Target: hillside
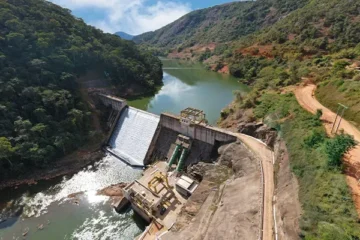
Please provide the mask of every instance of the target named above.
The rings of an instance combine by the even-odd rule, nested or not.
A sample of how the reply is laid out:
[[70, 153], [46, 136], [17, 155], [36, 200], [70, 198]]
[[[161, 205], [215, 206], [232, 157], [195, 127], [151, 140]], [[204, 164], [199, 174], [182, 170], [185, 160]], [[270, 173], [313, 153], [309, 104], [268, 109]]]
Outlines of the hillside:
[[[359, 109], [360, 25], [359, 11], [360, 1], [354, 0], [345, 1], [331, 0], [301, 1], [294, 5], [294, 1], [288, 0], [276, 1], [265, 0], [253, 2], [228, 4], [190, 13], [179, 20], [157, 31], [143, 35], [139, 42], [152, 48], [169, 48], [169, 57], [197, 60], [202, 62], [215, 71], [226, 72], [236, 77], [242, 82], [253, 86], [247, 96], [235, 91], [235, 101], [227, 108], [222, 111], [222, 119], [218, 122], [222, 127], [242, 131], [239, 126], [250, 125], [260, 121], [275, 129], [286, 147], [291, 169], [299, 184], [298, 195], [302, 210], [298, 235], [302, 239], [356, 239], [360, 237], [359, 218], [354, 203], [359, 204], [359, 189], [358, 180], [359, 162], [349, 163], [342, 160], [347, 151], [356, 144], [351, 136], [340, 134], [336, 136], [328, 136], [321, 120], [322, 112], [318, 111], [315, 115], [306, 112], [298, 103], [292, 91], [300, 84], [315, 83], [318, 87], [315, 93], [321, 103], [336, 113], [338, 102], [350, 106], [345, 115], [346, 119], [360, 127]], [[236, 13], [240, 18], [227, 25], [222, 25], [228, 21], [226, 13]], [[212, 21], [215, 25], [205, 24], [211, 16], [216, 16]], [[276, 191], [284, 193], [284, 186], [278, 185]], [[254, 13], [252, 18], [242, 18], [249, 13]], [[288, 213], [279, 213], [280, 219]], [[282, 167], [276, 164], [275, 169]], [[349, 182], [350, 177], [354, 183]]]
[[90, 70], [95, 70], [106, 78], [121, 92], [126, 90], [129, 86], [136, 85], [147, 91], [152, 91], [162, 83], [162, 75], [161, 62], [146, 51], [139, 51], [135, 44], [110, 34], [105, 34], [101, 31], [87, 25], [83, 21], [72, 16], [69, 10], [65, 9], [46, 1], [38, 0], [9, 0], [0, 2], [0, 179], [49, 165], [57, 158], [67, 154], [87, 142], [90, 136], [94, 136], [90, 122], [90, 113], [86, 102], [81, 99], [77, 79]]
[[127, 40], [131, 40], [135, 37], [134, 36], [124, 32], [119, 31], [121, 32], [116, 32], [115, 35], [119, 36], [123, 39]]
[[239, 39], [243, 36], [247, 35], [272, 24], [284, 17], [290, 12], [304, 5], [309, 0], [302, 0], [298, 1], [294, 0], [260, 0], [256, 1], [236, 2], [215, 6], [210, 8], [194, 11], [184, 16], [172, 23], [156, 31], [145, 33], [135, 37], [134, 42], [163, 48], [184, 48], [193, 46], [196, 44], [221, 43]]
[[[222, 52], [218, 56], [220, 66], [228, 64], [230, 74], [239, 77], [244, 82], [253, 84], [257, 91], [249, 102], [256, 103], [255, 99], [261, 90], [269, 88], [276, 89], [297, 83], [304, 79], [322, 85], [335, 85], [339, 95], [343, 95], [340, 101], [353, 107], [359, 96], [351, 88], [356, 89], [356, 83], [360, 77], [356, 67], [360, 58], [360, 36], [359, 32], [360, 24], [358, 13], [360, 2], [355, 1], [350, 5], [345, 2], [322, 0], [310, 2], [303, 7], [295, 11], [272, 26], [233, 42], [231, 56], [227, 57]], [[322, 93], [320, 98], [326, 100], [322, 103], [336, 111], [334, 104], [327, 101], [327, 97]], [[360, 122], [358, 117], [351, 117], [351, 109], [349, 113], [350, 120], [356, 120], [358, 125]], [[326, 88], [319, 88], [320, 92]]]

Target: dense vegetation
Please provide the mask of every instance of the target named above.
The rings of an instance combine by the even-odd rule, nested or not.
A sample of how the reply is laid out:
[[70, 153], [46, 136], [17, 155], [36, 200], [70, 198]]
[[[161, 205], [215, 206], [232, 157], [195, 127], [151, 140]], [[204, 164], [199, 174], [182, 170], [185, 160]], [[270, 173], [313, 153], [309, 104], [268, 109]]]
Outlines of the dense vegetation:
[[88, 26], [80, 19], [74, 18], [69, 11], [46, 1], [38, 0], [9, 0], [0, 2], [0, 178], [27, 171], [33, 167], [41, 167], [49, 164], [56, 158], [64, 155], [75, 149], [85, 142], [92, 135], [87, 104], [81, 99], [76, 79], [90, 69], [100, 72], [122, 91], [130, 85], [136, 84], [144, 89], [151, 91], [162, 82], [162, 73], [160, 61], [145, 51], [139, 51], [133, 42], [123, 40], [114, 35], [106, 34], [95, 28]]
[[302, 238], [307, 240], [318, 239], [326, 240], [341, 239], [359, 239], [360, 235], [360, 223], [357, 221], [358, 217], [351, 196], [340, 166], [342, 156], [354, 143], [352, 138], [347, 135], [340, 135], [333, 139], [328, 138], [320, 120], [321, 110], [317, 115], [313, 115], [305, 111], [297, 102], [293, 94], [284, 94], [268, 93], [260, 97], [258, 105], [254, 108], [254, 114], [259, 118], [264, 118], [269, 125], [278, 129], [279, 133], [285, 141], [289, 154], [291, 168], [296, 175], [299, 181], [300, 189], [299, 195], [303, 213], [300, 223]]
[[304, 5], [309, 0], [260, 0], [256, 1], [236, 2], [215, 6], [210, 8], [194, 11], [182, 17], [176, 21], [156, 31], [142, 34], [134, 38], [135, 42], [162, 48], [182, 48], [191, 47], [197, 44], [205, 44], [214, 42], [219, 43], [227, 42], [236, 40], [243, 36], [247, 35], [272, 24], [290, 12]]

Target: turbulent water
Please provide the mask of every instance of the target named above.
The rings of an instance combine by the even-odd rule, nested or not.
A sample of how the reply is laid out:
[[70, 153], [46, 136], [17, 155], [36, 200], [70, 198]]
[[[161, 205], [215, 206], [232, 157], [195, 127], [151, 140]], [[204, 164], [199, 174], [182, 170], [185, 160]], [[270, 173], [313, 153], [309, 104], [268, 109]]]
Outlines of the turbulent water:
[[[97, 190], [119, 182], [130, 182], [138, 178], [141, 174], [141, 170], [132, 168], [114, 157], [108, 156], [94, 165], [87, 168], [70, 177], [65, 177], [53, 180], [40, 182], [34, 186], [26, 186], [0, 192], [0, 240], [17, 239], [24, 239], [23, 234], [27, 232], [25, 239], [43, 240], [72, 239], [132, 239], [140, 234], [145, 227], [144, 221], [129, 209], [125, 213], [118, 214], [112, 209], [106, 197], [96, 195]], [[231, 102], [233, 98], [232, 92], [235, 90], [246, 91], [246, 87], [240, 84], [232, 77], [206, 71], [201, 65], [194, 65], [173, 61], [164, 60], [164, 86], [154, 96], [128, 101], [132, 106], [158, 114], [164, 111], [176, 113], [187, 107], [194, 107], [204, 110], [210, 123], [215, 123], [219, 116], [221, 109]], [[72, 198], [68, 198], [69, 194], [80, 193]], [[127, 136], [132, 133], [123, 133]]]
[[[143, 231], [144, 225], [141, 219], [134, 219], [134, 214], [130, 209], [123, 214], [119, 214], [113, 211], [108, 201], [108, 197], [96, 195], [97, 190], [122, 181], [127, 182], [134, 180], [141, 175], [141, 169], [135, 169], [128, 166], [119, 160], [110, 156], [108, 156], [93, 166], [90, 166], [71, 177], [65, 177], [54, 182], [42, 183], [33, 187], [27, 187], [26, 190], [20, 189], [17, 197], [13, 197], [14, 191], [4, 192], [1, 193], [1, 201], [5, 205], [0, 214], [0, 220], [8, 219], [0, 223], [0, 239], [23, 239], [22, 234], [28, 231], [25, 239], [132, 239]], [[74, 198], [68, 198], [68, 194], [83, 192]], [[39, 225], [43, 225], [43, 230], [38, 229]]]

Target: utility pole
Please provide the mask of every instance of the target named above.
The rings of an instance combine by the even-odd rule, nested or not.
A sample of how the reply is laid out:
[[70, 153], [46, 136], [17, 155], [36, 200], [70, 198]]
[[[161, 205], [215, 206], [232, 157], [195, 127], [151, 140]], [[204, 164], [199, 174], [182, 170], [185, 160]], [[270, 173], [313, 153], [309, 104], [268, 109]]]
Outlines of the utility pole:
[[332, 134], [334, 129], [338, 118], [340, 117], [340, 119], [337, 125], [336, 130], [334, 133], [336, 134], [337, 133], [340, 126], [341, 122], [342, 121], [345, 110], [349, 108], [348, 107], [340, 103], [338, 103], [339, 107], [338, 105], [337, 114], [335, 120], [332, 126], [331, 132]]

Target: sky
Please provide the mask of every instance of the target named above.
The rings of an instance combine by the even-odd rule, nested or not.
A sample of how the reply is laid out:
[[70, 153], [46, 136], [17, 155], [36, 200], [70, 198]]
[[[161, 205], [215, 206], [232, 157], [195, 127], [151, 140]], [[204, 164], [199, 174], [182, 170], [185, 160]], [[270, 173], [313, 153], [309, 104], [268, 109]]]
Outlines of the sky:
[[123, 31], [130, 34], [135, 35], [150, 31], [156, 30], [174, 21], [189, 12], [193, 10], [199, 9], [234, 1], [236, 0], [49, 0], [52, 2], [66, 8], [70, 9], [75, 16], [81, 18], [87, 23], [100, 29], [108, 33], [114, 33], [118, 31]]

